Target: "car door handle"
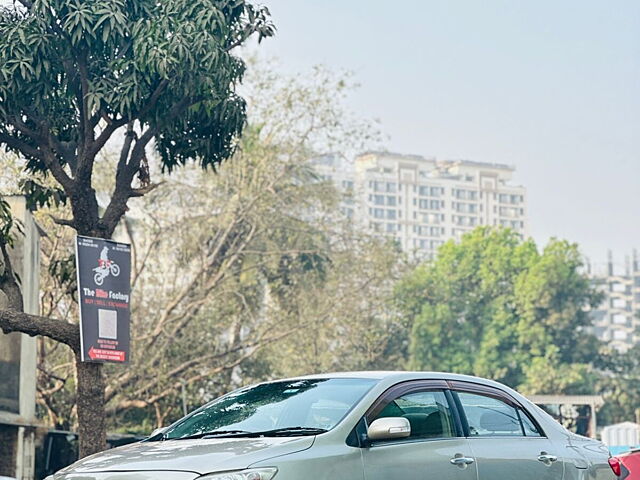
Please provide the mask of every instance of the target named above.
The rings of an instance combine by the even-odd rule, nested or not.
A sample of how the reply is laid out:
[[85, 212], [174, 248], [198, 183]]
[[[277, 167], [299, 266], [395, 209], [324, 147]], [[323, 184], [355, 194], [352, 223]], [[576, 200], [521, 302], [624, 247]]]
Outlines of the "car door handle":
[[467, 457], [461, 457], [455, 457], [451, 459], [450, 458], [450, 463], [454, 465], [460, 466], [473, 464], [475, 460], [475, 459]]
[[548, 454], [543, 452], [538, 456], [538, 460], [544, 463], [552, 463], [556, 461], [557, 461], [558, 457], [554, 455]]

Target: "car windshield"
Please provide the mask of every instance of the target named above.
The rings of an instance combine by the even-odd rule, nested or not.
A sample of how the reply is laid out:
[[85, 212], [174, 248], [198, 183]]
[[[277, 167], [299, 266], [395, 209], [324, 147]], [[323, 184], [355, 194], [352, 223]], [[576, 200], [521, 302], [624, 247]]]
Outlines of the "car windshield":
[[333, 378], [329, 379], [305, 379], [267, 383], [239, 390], [219, 398], [201, 408], [169, 428], [164, 434], [163, 439], [174, 439], [220, 434], [237, 435], [262, 432], [295, 435], [319, 433], [331, 429], [337, 425], [350, 409], [354, 407], [377, 381], [370, 379], [344, 378]]

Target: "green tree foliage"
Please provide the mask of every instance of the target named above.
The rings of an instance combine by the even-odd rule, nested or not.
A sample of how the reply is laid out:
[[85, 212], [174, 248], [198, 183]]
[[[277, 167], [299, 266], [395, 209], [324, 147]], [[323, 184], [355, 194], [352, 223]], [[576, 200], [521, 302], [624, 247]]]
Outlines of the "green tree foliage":
[[[81, 233], [108, 238], [126, 210], [127, 199], [143, 194], [147, 185], [145, 148], [152, 140], [162, 160], [163, 168], [169, 171], [191, 159], [205, 166], [215, 166], [231, 155], [245, 120], [245, 101], [234, 92], [244, 73], [244, 63], [230, 51], [256, 32], [261, 38], [274, 34], [267, 10], [238, 0], [164, 0], [96, 0], [92, 1], [26, 0], [21, 4], [0, 8], [0, 144], [27, 158], [27, 171], [53, 174], [63, 194], [71, 200], [73, 219], [66, 222]], [[121, 126], [127, 128], [116, 172], [118, 182], [102, 217], [98, 216], [98, 204], [92, 192], [91, 177], [96, 156]], [[143, 190], [132, 189], [131, 182], [138, 174]], [[44, 193], [33, 181], [29, 186], [31, 195]]]
[[[109, 132], [134, 120], [152, 128], [166, 169], [197, 157], [204, 165], [211, 165], [228, 157], [235, 137], [241, 130], [244, 119], [244, 101], [233, 92], [234, 85], [242, 78], [244, 63], [229, 52], [257, 31], [260, 39], [273, 33], [266, 9], [255, 7], [242, 1], [123, 0], [93, 1], [36, 0], [23, 3], [24, 8], [3, 8], [0, 18], [0, 118], [4, 143], [29, 158], [32, 170], [46, 170], [46, 154], [51, 153], [73, 169], [79, 156], [92, 157], [97, 153]], [[102, 120], [106, 123], [104, 134], [96, 141], [87, 127], [96, 127]], [[52, 152], [47, 152], [39, 140], [42, 135], [53, 140]]]
[[540, 252], [532, 240], [521, 241], [511, 230], [480, 227], [462, 238], [459, 243], [448, 242], [439, 250], [437, 259], [422, 265], [404, 279], [396, 290], [396, 297], [400, 310], [412, 323], [409, 364], [412, 369], [443, 370], [489, 377], [523, 389], [529, 393], [574, 392], [584, 389], [589, 381], [590, 364], [599, 349], [595, 338], [584, 330], [590, 323], [586, 308], [598, 302], [598, 296], [581, 270], [582, 262], [576, 245], [554, 239]]
[[626, 353], [613, 352], [605, 357], [600, 367], [604, 372], [599, 381], [599, 391], [605, 396], [605, 404], [598, 417], [603, 424], [609, 424], [630, 421], [640, 422], [640, 348], [630, 348]]

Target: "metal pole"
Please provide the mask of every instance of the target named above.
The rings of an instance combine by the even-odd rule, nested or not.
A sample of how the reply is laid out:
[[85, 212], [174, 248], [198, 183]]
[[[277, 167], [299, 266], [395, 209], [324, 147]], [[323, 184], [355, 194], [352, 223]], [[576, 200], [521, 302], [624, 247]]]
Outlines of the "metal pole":
[[596, 406], [594, 402], [590, 403], [591, 414], [590, 423], [590, 437], [595, 439], [596, 437], [596, 428], [597, 424], [596, 419]]

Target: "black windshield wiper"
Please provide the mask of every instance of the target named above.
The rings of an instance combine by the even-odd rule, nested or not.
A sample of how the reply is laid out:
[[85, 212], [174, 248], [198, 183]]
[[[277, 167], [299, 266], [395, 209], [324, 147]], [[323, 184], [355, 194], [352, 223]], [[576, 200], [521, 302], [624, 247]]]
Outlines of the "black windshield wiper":
[[285, 436], [308, 435], [317, 435], [328, 432], [328, 430], [323, 428], [309, 427], [284, 427], [275, 429], [258, 432], [255, 432], [256, 436]]
[[295, 436], [316, 435], [328, 432], [328, 430], [322, 428], [308, 427], [285, 427], [274, 429], [254, 432], [242, 430], [215, 430], [207, 432], [195, 434], [187, 436], [175, 438], [165, 438], [168, 440], [183, 440], [190, 439], [226, 437], [246, 437], [251, 438], [275, 436]]
[[253, 433], [248, 431], [242, 430], [215, 430], [176, 438], [164, 438], [167, 440], [180, 440], [195, 439], [222, 436], [228, 435], [232, 436], [239, 435], [249, 435]]

